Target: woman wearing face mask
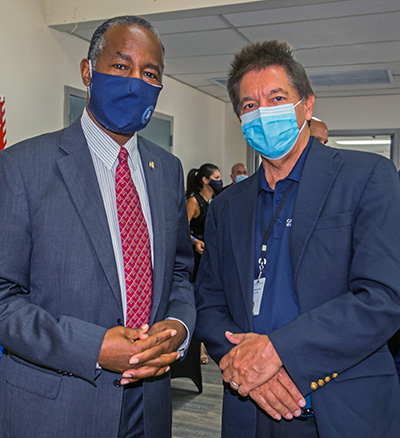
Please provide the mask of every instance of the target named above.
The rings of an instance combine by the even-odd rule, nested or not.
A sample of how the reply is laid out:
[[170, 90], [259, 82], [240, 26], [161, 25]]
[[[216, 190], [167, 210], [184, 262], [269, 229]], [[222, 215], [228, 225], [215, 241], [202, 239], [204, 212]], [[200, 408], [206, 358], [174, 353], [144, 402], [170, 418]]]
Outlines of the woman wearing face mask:
[[[204, 226], [209, 204], [213, 197], [217, 195], [222, 190], [223, 184], [218, 167], [209, 163], [205, 163], [198, 169], [193, 169], [188, 173], [186, 194], [188, 219], [190, 224], [191, 236], [195, 259], [195, 265], [193, 275], [193, 282], [195, 281], [200, 261], [204, 248]], [[205, 364], [208, 363], [208, 358], [204, 351], [203, 345], [201, 345], [201, 363]]]

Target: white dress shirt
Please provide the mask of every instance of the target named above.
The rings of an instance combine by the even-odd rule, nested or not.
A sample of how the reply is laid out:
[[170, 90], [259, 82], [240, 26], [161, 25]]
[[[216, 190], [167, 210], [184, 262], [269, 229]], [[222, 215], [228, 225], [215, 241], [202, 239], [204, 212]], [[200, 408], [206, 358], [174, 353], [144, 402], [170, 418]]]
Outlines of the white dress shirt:
[[[115, 175], [118, 162], [118, 156], [120, 151], [120, 147], [116, 142], [94, 123], [84, 108], [81, 120], [82, 128], [87, 142], [94, 166], [102, 197], [109, 227], [118, 274], [123, 308], [124, 322], [126, 325], [126, 307], [127, 309], [125, 274], [121, 240], [117, 211], [115, 189]], [[153, 254], [154, 246], [153, 241], [154, 237], [153, 232], [150, 207], [145, 177], [139, 152], [137, 145], [137, 134], [134, 134], [124, 145], [128, 152], [128, 162], [133, 182], [139, 195], [141, 206], [147, 224], [150, 240], [152, 265], [154, 268], [154, 259]], [[183, 357], [187, 347], [190, 335], [187, 326], [182, 321], [178, 320], [184, 325], [187, 331], [187, 336], [185, 340], [178, 350]]]
[[[92, 121], [85, 108], [81, 120], [82, 128], [89, 147], [101, 193], [105, 209], [112, 241], [122, 298], [122, 302], [124, 314], [124, 320], [126, 323], [126, 290], [124, 264], [118, 217], [117, 212], [115, 189], [115, 175], [118, 162], [118, 157], [121, 147]], [[124, 146], [128, 152], [128, 162], [133, 182], [139, 195], [142, 210], [147, 224], [150, 240], [152, 265], [154, 261], [153, 256], [153, 233], [150, 208], [145, 178], [141, 161], [137, 145], [137, 136], [135, 133], [127, 142]]]

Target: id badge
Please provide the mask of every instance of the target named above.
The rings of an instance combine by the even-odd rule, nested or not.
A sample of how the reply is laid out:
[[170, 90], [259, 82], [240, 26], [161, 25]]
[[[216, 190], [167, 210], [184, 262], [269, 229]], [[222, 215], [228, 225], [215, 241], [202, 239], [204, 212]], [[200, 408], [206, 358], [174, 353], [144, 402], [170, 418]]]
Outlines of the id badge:
[[253, 287], [253, 316], [255, 316], [259, 315], [264, 289], [265, 281], [266, 280], [263, 276], [262, 278], [254, 280]]

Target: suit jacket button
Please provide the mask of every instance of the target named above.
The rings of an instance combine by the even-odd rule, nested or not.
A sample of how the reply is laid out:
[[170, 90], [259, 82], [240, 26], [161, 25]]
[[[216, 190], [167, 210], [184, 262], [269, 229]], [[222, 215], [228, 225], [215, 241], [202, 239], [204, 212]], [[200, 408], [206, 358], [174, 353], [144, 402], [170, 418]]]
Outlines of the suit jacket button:
[[118, 388], [122, 386], [121, 383], [121, 379], [115, 379], [113, 383], [116, 388]]
[[119, 318], [118, 317], [117, 323], [118, 325], [123, 326], [124, 324], [124, 323], [123, 319]]
[[319, 387], [318, 386], [316, 382], [312, 382], [310, 385], [310, 388], [314, 390], [315, 390]]
[[338, 377], [338, 373], [333, 373], [332, 376], [333, 380], [334, 379]]
[[324, 380], [325, 380], [326, 383], [330, 382], [331, 379], [330, 376], [326, 376]]
[[318, 386], [322, 387], [322, 385], [323, 387], [325, 383], [324, 380], [320, 379], [318, 381]]

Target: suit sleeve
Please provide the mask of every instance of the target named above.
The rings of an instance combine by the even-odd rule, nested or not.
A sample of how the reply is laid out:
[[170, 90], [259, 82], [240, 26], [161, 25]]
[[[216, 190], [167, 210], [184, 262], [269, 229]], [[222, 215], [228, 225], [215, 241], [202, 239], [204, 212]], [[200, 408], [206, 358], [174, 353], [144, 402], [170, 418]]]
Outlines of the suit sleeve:
[[[354, 208], [349, 240], [351, 248], [346, 249], [349, 255], [349, 261], [332, 258], [328, 260], [322, 256], [323, 248], [316, 249], [316, 254], [321, 254], [321, 262], [315, 257], [308, 256], [310, 249], [306, 249], [304, 256], [305, 260], [300, 267], [303, 278], [321, 275], [320, 272], [326, 272], [327, 264], [342, 264], [342, 268], [348, 270], [347, 285], [339, 294], [313, 309], [303, 313], [295, 320], [270, 334], [270, 339], [291, 376], [303, 394], [310, 393], [310, 383], [326, 376], [340, 376], [362, 362], [371, 360], [369, 367], [365, 366], [364, 372], [373, 375], [376, 371], [373, 365], [373, 353], [379, 350], [400, 325], [400, 228], [398, 224], [400, 213], [400, 189], [396, 172], [392, 163], [388, 160], [378, 159], [359, 198], [354, 200]], [[323, 290], [308, 290], [301, 293], [310, 293], [317, 297], [327, 293]], [[330, 244], [344, 247], [348, 244], [346, 240]], [[381, 363], [388, 354], [380, 355]], [[341, 257], [342, 253], [338, 252], [335, 257]], [[327, 289], [332, 286], [327, 283]], [[327, 238], [324, 243], [329, 244]], [[326, 263], [322, 267], [319, 263]]]
[[25, 185], [26, 181], [22, 178], [18, 161], [10, 158], [11, 154], [4, 151], [0, 157], [0, 303], [0, 342], [10, 353], [37, 365], [56, 370], [64, 370], [93, 382], [96, 373], [95, 366], [106, 329], [67, 315], [53, 316], [38, 304], [33, 304], [30, 295], [30, 285], [35, 279], [31, 277], [31, 255], [34, 250], [33, 236], [35, 232], [31, 219], [36, 214], [29, 202]]
[[221, 240], [218, 234], [222, 231], [223, 224], [217, 225], [217, 220], [213, 203], [211, 203], [207, 215], [205, 229], [205, 246], [197, 276], [195, 290], [197, 314], [196, 336], [206, 344], [207, 350], [213, 359], [218, 363], [225, 354], [230, 351], [233, 346], [225, 337], [225, 332], [230, 331], [234, 333], [240, 333], [244, 331], [232, 319], [229, 308], [229, 297], [225, 296], [230, 292], [225, 290], [223, 279], [224, 266], [222, 255]]
[[[178, 229], [174, 256], [174, 262], [172, 282], [166, 317], [176, 319], [184, 323], [188, 329], [191, 337], [193, 334], [195, 325], [196, 315], [194, 300], [193, 286], [191, 282], [191, 274], [193, 270], [193, 254], [190, 239], [190, 233], [186, 208], [183, 180], [183, 173], [181, 165], [179, 161], [176, 184], [178, 219]], [[168, 252], [171, 248], [166, 249]]]

